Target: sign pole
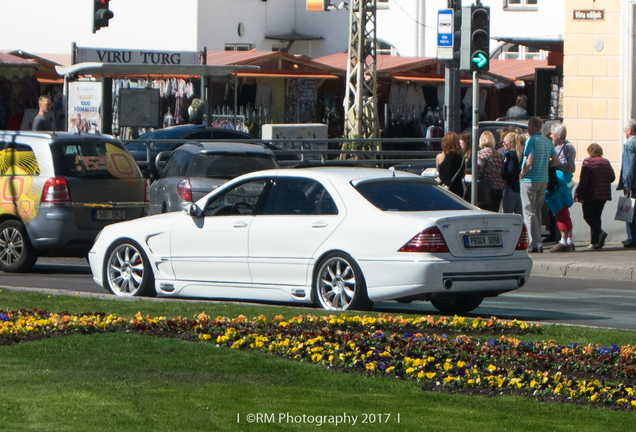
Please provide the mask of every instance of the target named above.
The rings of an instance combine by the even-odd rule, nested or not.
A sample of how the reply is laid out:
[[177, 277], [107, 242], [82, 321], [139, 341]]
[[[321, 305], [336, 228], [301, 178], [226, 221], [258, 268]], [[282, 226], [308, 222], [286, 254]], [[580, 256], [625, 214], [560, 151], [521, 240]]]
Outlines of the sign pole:
[[473, 72], [472, 95], [472, 104], [473, 109], [472, 116], [472, 134], [471, 171], [472, 175], [471, 186], [471, 202], [473, 205], [477, 205], [477, 189], [478, 174], [477, 167], [477, 154], [479, 149], [478, 140], [479, 104], [479, 83], [477, 73], [476, 71]]

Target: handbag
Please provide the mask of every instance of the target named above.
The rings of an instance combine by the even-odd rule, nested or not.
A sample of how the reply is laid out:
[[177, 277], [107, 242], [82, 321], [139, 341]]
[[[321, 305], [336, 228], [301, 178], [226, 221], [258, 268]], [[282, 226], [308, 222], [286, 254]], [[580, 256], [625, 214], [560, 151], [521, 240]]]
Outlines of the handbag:
[[634, 207], [636, 200], [625, 196], [619, 196], [618, 204], [615, 219], [616, 220], [632, 223], [634, 214]]
[[[556, 166], [554, 167], [548, 167], [548, 180], [547, 191], [549, 192], [553, 192], [557, 189], [558, 183], [557, 168]], [[559, 158], [560, 156], [563, 151], [565, 144], [563, 144], [558, 155]]]

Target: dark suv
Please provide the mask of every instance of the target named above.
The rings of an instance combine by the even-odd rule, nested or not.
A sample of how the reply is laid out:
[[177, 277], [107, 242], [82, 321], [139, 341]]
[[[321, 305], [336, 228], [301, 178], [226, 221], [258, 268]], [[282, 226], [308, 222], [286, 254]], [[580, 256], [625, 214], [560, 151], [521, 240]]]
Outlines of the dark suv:
[[[155, 214], [183, 210], [186, 205], [198, 200], [214, 189], [231, 179], [249, 172], [279, 167], [273, 152], [259, 145], [242, 143], [233, 143], [213, 141], [207, 142], [189, 142], [179, 147], [173, 151], [163, 165], [159, 162], [160, 171], [156, 174], [157, 178], [150, 186], [150, 213]], [[163, 154], [159, 153], [157, 160], [161, 161]]]
[[20, 272], [29, 270], [35, 263], [39, 255], [86, 257], [99, 231], [109, 223], [138, 218], [147, 214], [146, 183], [133, 159], [122, 143], [110, 136], [81, 134], [0, 131], [0, 270], [8, 272]]
[[[204, 125], [196, 125], [190, 124], [174, 126], [163, 129], [159, 129], [145, 133], [135, 140], [128, 143], [127, 147], [133, 157], [141, 167], [152, 167], [158, 154], [164, 151], [171, 151], [182, 145], [187, 141], [215, 140], [226, 141], [248, 140], [276, 152], [284, 149], [265, 141], [260, 141], [255, 137], [247, 133], [230, 129], [205, 127]], [[284, 154], [276, 156], [278, 160], [298, 160], [298, 157], [294, 155]]]

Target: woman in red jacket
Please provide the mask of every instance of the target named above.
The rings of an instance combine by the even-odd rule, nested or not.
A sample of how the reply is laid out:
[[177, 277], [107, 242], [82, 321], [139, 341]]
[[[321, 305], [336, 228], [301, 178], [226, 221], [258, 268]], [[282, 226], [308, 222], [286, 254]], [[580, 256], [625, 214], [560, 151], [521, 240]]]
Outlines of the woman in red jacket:
[[601, 227], [601, 216], [605, 203], [611, 199], [611, 185], [615, 179], [615, 173], [608, 160], [602, 157], [603, 151], [601, 147], [597, 143], [593, 143], [588, 146], [587, 151], [590, 157], [586, 158], [583, 162], [580, 174], [579, 182], [574, 195], [574, 201], [582, 203], [583, 216], [591, 231], [591, 243], [586, 249], [600, 249], [603, 247], [608, 234]]

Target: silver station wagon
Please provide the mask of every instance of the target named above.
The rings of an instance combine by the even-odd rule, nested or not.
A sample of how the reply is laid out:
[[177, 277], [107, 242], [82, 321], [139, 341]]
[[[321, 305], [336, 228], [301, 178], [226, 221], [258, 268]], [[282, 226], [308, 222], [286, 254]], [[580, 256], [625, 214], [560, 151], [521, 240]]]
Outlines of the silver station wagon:
[[0, 131], [0, 270], [7, 272], [24, 272], [32, 268], [39, 256], [53, 256], [86, 257], [99, 231], [110, 223], [138, 218], [147, 214], [147, 184], [134, 160], [121, 142], [107, 135], [80, 134], [45, 132], [24, 132]]

